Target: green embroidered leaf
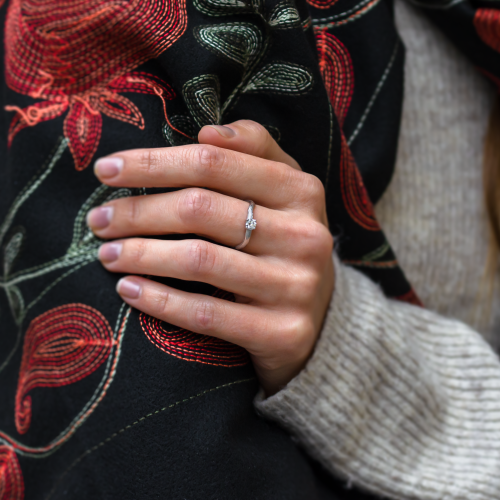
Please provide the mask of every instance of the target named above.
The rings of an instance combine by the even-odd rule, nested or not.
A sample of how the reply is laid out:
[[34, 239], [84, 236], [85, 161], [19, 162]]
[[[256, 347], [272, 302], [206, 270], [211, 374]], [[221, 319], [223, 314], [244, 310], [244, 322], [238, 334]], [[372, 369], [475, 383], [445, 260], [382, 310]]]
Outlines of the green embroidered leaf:
[[243, 0], [194, 0], [195, 8], [205, 15], [212, 16], [220, 16], [245, 13], [253, 12], [252, 4]]
[[314, 80], [313, 76], [309, 69], [292, 63], [276, 62], [265, 66], [253, 76], [246, 86], [244, 92], [248, 93], [253, 92], [269, 92], [283, 94], [303, 94], [308, 92], [312, 88]]
[[248, 23], [225, 23], [225, 24], [201, 26], [194, 29], [194, 35], [201, 45], [217, 55], [237, 64], [247, 67], [259, 53], [263, 45], [263, 39], [260, 31], [255, 25]]
[[196, 137], [199, 130], [199, 128], [191, 116], [181, 115], [175, 115], [169, 118], [170, 124], [165, 123], [162, 130], [165, 140], [172, 146], [177, 146], [189, 144], [193, 144], [195, 142], [179, 132], [179, 131], [191, 137]]
[[23, 297], [21, 292], [17, 286], [9, 286], [5, 290], [9, 304], [10, 309], [16, 325], [18, 325], [22, 322], [23, 314], [24, 316], [25, 305]]
[[182, 91], [184, 99], [194, 119], [199, 127], [212, 124], [218, 124], [220, 120], [220, 90], [218, 77], [214, 75], [204, 75], [194, 78], [184, 84]]
[[300, 16], [298, 12], [295, 7], [287, 2], [280, 2], [272, 12], [268, 19], [269, 26], [275, 29], [287, 29], [296, 28], [301, 26], [301, 21]]
[[380, 246], [374, 250], [363, 256], [361, 260], [364, 261], [371, 262], [376, 260], [382, 257], [389, 251], [390, 251], [390, 246], [388, 242], [386, 241]]
[[5, 245], [3, 251], [3, 264], [4, 278], [7, 278], [11, 270], [15, 260], [19, 254], [25, 234], [24, 228], [18, 227], [13, 230], [13, 233], [8, 241]]

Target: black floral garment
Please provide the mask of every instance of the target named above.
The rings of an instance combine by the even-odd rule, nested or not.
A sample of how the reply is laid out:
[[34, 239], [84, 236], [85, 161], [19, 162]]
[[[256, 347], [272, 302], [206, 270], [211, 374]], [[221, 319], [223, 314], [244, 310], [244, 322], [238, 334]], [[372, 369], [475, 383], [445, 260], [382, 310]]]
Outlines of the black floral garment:
[[[390, 181], [394, 165], [402, 101], [404, 49], [394, 27], [391, 0], [233, 0], [8, 0], [0, 9], [3, 46], [0, 104], [4, 110], [0, 124], [0, 244], [2, 251], [0, 315], [0, 500], [87, 498], [120, 499], [356, 499], [371, 498], [337, 481], [307, 457], [283, 430], [255, 415], [252, 404], [258, 385], [246, 351], [236, 346], [177, 328], [128, 308], [114, 291], [118, 277], [106, 271], [97, 260], [98, 239], [87, 228], [84, 218], [90, 209], [112, 199], [151, 192], [147, 190], [109, 188], [98, 183], [90, 166], [98, 157], [128, 148], [165, 147], [193, 143], [202, 125], [227, 123], [243, 118], [259, 121], [305, 170], [319, 177], [326, 186], [330, 226], [342, 259], [380, 283], [388, 296], [419, 304], [371, 210]], [[495, 0], [488, 3], [454, 0], [421, 3], [431, 17], [497, 85], [500, 81], [500, 14]], [[232, 299], [227, 293], [199, 284], [168, 281], [175, 286]]]

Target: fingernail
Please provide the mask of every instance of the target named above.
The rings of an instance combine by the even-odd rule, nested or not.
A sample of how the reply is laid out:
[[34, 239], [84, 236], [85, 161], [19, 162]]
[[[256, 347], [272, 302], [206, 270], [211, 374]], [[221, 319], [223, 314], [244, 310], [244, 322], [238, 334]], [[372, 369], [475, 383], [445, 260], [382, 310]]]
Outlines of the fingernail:
[[232, 129], [228, 127], [219, 125], [210, 125], [212, 128], [216, 130], [219, 134], [220, 135], [225, 138], [231, 138], [235, 136], [236, 132]]
[[113, 242], [114, 243], [108, 243], [101, 245], [98, 254], [100, 260], [109, 263], [114, 261], [118, 259], [122, 250], [122, 244]]
[[102, 229], [106, 227], [110, 224], [113, 214], [113, 207], [108, 206], [106, 207], [100, 207], [92, 209], [87, 215], [87, 225], [93, 228], [98, 229]]
[[117, 291], [121, 296], [132, 299], [136, 299], [140, 297], [141, 291], [141, 287], [138, 283], [127, 278], [123, 278], [118, 281], [116, 288]]
[[122, 171], [124, 162], [122, 158], [116, 157], [111, 157], [109, 158], [104, 158], [97, 160], [94, 167], [94, 171], [97, 176], [101, 178], [109, 178], [114, 177]]

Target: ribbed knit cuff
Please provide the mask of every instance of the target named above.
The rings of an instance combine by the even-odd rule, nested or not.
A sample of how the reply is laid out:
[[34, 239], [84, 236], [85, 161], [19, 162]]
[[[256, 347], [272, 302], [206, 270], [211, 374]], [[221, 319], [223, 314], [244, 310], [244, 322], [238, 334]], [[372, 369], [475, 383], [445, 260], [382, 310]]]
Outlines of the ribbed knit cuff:
[[387, 299], [376, 285], [360, 273], [341, 264], [335, 256], [336, 285], [324, 326], [314, 352], [305, 369], [282, 390], [266, 400], [260, 392], [255, 401], [256, 409], [264, 416], [278, 422], [290, 431], [308, 452], [335, 474], [376, 493], [399, 499], [437, 500], [445, 498], [475, 500], [500, 497], [500, 365], [497, 358], [479, 335], [462, 323], [444, 318], [423, 309]]

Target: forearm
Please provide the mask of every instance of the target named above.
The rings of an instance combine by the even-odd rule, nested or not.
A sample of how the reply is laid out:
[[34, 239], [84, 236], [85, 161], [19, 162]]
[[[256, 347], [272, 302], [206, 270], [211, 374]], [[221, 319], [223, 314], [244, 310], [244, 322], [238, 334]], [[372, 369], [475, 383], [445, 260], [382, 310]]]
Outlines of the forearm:
[[353, 483], [393, 498], [408, 499], [475, 499], [498, 498], [500, 493], [500, 364], [496, 356], [478, 334], [462, 323], [444, 318], [429, 311], [386, 299], [376, 285], [359, 273], [336, 262], [336, 286], [323, 331], [309, 364], [286, 388], [267, 400], [258, 399], [255, 404], [261, 413], [287, 427], [310, 453], [332, 471], [347, 478]]

